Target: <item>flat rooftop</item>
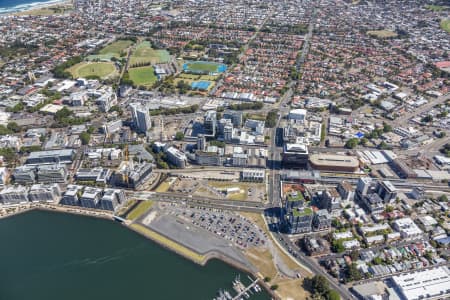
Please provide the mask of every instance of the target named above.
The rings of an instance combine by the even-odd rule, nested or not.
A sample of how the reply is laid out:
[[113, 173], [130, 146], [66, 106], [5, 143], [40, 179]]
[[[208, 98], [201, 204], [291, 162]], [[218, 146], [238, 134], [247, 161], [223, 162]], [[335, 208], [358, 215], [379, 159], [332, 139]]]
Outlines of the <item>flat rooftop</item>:
[[442, 298], [446, 298], [446, 296], [450, 295], [450, 271], [448, 267], [442, 266], [442, 267], [431, 269], [393, 276], [392, 279], [398, 289], [405, 299], [409, 300], [424, 299], [438, 296]]
[[29, 156], [29, 159], [33, 158], [37, 158], [53, 156], [60, 156], [58, 157], [65, 156], [69, 156], [73, 155], [74, 151], [73, 149], [64, 149], [60, 150], [56, 150], [42, 151], [31, 152]]
[[287, 143], [289, 144], [285, 144], [284, 148], [284, 152], [287, 153], [295, 153], [304, 154], [308, 154], [308, 150], [307, 145], [303, 144], [293, 144]]
[[310, 155], [309, 159], [311, 163], [317, 166], [329, 166], [358, 168], [359, 166], [359, 161], [357, 157], [353, 156], [342, 155], [330, 154], [313, 154], [311, 155]]

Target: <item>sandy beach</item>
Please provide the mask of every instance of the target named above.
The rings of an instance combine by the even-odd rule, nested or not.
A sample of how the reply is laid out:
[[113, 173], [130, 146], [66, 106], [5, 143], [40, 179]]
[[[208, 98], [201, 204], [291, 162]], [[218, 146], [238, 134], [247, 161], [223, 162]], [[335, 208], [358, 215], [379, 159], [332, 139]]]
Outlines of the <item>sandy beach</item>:
[[24, 4], [17, 5], [12, 7], [0, 8], [0, 15], [50, 15], [59, 13], [63, 13], [68, 10], [72, 8], [72, 1], [68, 0], [50, 0], [48, 1], [43, 1], [35, 2]]

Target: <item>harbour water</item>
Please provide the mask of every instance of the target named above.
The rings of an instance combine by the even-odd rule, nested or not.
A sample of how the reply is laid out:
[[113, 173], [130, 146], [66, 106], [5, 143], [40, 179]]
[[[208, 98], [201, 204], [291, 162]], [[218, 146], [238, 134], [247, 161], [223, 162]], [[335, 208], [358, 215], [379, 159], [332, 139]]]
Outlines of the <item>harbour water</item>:
[[14, 13], [15, 12], [27, 10], [32, 9], [39, 6], [45, 5], [49, 5], [58, 3], [65, 2], [64, 0], [0, 0], [0, 14]]
[[[16, 300], [33, 299], [59, 300], [100, 299], [146, 299], [159, 300], [186, 299], [190, 300], [213, 299], [219, 289], [226, 289], [233, 292], [232, 281], [239, 274], [242, 279], [247, 279], [247, 275], [218, 260], [212, 260], [203, 267], [195, 264], [181, 257], [116, 223], [106, 220], [73, 215], [40, 211], [33, 211], [0, 220], [0, 242], [1, 246], [0, 271], [0, 299]], [[269, 295], [263, 291], [251, 296], [250, 300], [270, 299]]]

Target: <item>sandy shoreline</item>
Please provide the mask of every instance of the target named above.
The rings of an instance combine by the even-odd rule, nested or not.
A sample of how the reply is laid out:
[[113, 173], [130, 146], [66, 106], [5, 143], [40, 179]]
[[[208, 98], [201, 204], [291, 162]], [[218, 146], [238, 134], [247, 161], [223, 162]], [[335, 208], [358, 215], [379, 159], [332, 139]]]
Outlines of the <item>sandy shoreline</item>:
[[68, 0], [49, 0], [51, 1], [40, 2], [36, 2], [27, 4], [23, 4], [8, 8], [0, 8], [0, 16], [17, 15], [26, 15], [35, 11], [46, 9], [54, 7], [67, 7], [72, 5], [72, 1]]

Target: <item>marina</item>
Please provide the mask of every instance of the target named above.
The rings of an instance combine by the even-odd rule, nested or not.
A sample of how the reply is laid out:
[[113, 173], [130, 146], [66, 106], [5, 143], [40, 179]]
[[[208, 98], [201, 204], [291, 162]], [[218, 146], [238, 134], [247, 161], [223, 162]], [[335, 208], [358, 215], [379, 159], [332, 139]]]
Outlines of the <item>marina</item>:
[[[86, 299], [132, 299], [147, 298], [163, 300], [178, 299], [212, 299], [219, 288], [229, 285], [230, 279], [239, 274], [243, 278], [248, 275], [217, 259], [210, 260], [205, 266], [198, 265], [182, 257], [131, 231], [120, 223], [105, 219], [35, 210], [0, 220], [0, 239], [9, 242], [2, 244], [2, 254], [5, 259], [0, 261], [0, 299], [16, 300], [29, 299], [39, 299], [54, 300], [63, 298], [67, 300]], [[270, 296], [262, 291], [251, 298], [255, 300], [269, 300]], [[21, 232], [20, 236], [14, 232]], [[117, 274], [129, 274], [125, 276]]]
[[232, 285], [234, 290], [237, 294], [234, 296], [231, 295], [230, 292], [225, 289], [221, 289], [217, 292], [218, 296], [212, 300], [236, 300], [253, 299], [252, 296], [262, 291], [262, 288], [258, 285], [259, 279], [253, 279], [248, 276], [250, 283], [246, 286], [241, 280], [239, 275], [233, 280]]

